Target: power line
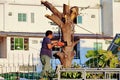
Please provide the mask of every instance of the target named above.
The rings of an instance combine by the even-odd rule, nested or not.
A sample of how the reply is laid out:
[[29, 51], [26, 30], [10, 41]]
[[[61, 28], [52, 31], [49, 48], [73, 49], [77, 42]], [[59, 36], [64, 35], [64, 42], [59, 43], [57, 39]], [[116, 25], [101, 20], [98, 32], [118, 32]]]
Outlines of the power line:
[[[99, 35], [106, 36], [111, 36], [109, 35], [105, 35], [101, 34], [97, 35], [97, 34], [89, 30], [82, 27], [77, 24], [75, 24], [76, 26], [88, 32], [96, 35], [96, 40]], [[110, 41], [108, 40], [104, 38], [103, 40]]]
[[75, 25], [84, 30], [90, 33], [94, 34], [96, 33], [93, 33], [93, 32], [82, 27], [76, 24]]
[[[75, 25], [84, 30], [88, 32], [96, 35], [97, 34], [87, 29], [80, 26], [76, 24]], [[98, 35], [107, 36], [111, 36], [106, 34], [102, 35], [104, 34], [100, 34]]]

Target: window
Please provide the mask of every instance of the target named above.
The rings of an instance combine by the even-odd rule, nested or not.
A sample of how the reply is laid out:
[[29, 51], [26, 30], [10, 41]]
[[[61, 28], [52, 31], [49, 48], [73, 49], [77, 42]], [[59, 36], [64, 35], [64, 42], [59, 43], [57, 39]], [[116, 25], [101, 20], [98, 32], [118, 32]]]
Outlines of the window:
[[11, 16], [12, 16], [12, 12], [9, 12], [8, 15]]
[[91, 15], [91, 18], [95, 18], [95, 15]]
[[18, 13], [18, 21], [21, 22], [26, 22], [27, 20], [27, 15], [24, 13]]
[[95, 42], [94, 45], [94, 50], [98, 50], [102, 49], [102, 43]]
[[11, 44], [11, 50], [14, 50], [14, 38], [11, 38], [11, 42], [10, 40]]
[[80, 59], [80, 43], [79, 43], [75, 45], [74, 48], [74, 49], [76, 53], [74, 57], [74, 59]]
[[24, 38], [24, 50], [29, 50], [29, 42], [28, 38]]
[[11, 50], [29, 50], [29, 42], [28, 38], [11, 38]]
[[31, 23], [34, 23], [34, 13], [31, 13]]
[[77, 24], [82, 24], [82, 16], [78, 15], [80, 16], [77, 16]]
[[15, 38], [15, 43], [14, 41], [15, 46], [15, 50], [23, 50], [23, 38]]

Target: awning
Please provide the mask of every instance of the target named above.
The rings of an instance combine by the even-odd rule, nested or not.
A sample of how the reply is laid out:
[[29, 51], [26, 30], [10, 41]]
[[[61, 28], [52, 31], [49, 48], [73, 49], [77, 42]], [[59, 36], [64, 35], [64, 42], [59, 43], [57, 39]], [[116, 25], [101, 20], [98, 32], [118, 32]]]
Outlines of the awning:
[[[43, 38], [45, 35], [45, 33], [39, 32], [10, 32], [0, 31], [0, 36], [3, 37], [8, 37], [6, 36], [13, 37], [32, 37]], [[83, 39], [113, 39], [113, 37], [99, 34], [74, 34], [74, 37], [78, 39], [78, 38]], [[54, 33], [55, 38], [54, 36], [55, 39], [59, 39], [59, 34], [58, 33]]]
[[37, 33], [33, 32], [8, 32], [0, 31], [0, 36], [7, 37], [13, 37], [11, 36], [18, 37], [44, 37], [44, 33], [40, 33], [36, 32]]
[[113, 39], [113, 37], [107, 35], [97, 34], [75, 34], [75, 37], [78, 37], [82, 39]]

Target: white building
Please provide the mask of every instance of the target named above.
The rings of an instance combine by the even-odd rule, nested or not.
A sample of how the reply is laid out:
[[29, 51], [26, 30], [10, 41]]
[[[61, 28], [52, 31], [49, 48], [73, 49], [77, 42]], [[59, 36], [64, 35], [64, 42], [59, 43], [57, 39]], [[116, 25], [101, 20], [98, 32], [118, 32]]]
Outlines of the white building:
[[117, 34], [115, 33], [120, 33], [120, 26], [119, 28], [120, 24], [119, 22], [120, 20], [120, 14], [119, 16], [120, 8], [120, 0], [114, 0], [113, 9], [113, 35]]
[[[55, 25], [51, 25], [52, 21], [43, 16], [46, 14], [51, 14], [51, 13], [45, 6], [41, 5], [40, 1], [38, 0], [0, 0], [0, 11], [1, 9], [0, 16], [0, 65], [13, 66], [17, 67], [17, 66], [26, 65], [37, 65], [40, 63], [39, 60], [39, 54], [41, 45], [40, 42], [41, 42], [44, 35], [43, 33], [48, 29], [54, 31], [52, 32], [56, 32], [58, 31], [58, 27]], [[109, 15], [109, 16], [112, 14], [106, 14], [107, 11], [104, 10], [106, 6], [109, 7], [110, 5], [103, 5], [104, 2], [106, 2], [106, 4], [111, 4], [110, 0], [103, 1], [95, 0], [75, 0], [77, 1], [69, 0], [64, 0], [60, 1], [54, 0], [47, 0], [50, 2], [58, 9], [62, 12], [62, 9], [63, 3], [68, 4], [71, 6], [75, 6], [74, 5], [79, 7], [79, 11], [78, 22], [75, 28], [75, 33], [84, 34], [99, 34], [103, 33], [106, 34], [107, 32], [114, 33], [112, 31], [116, 32], [115, 31], [116, 27], [114, 30], [112, 30], [113, 27], [109, 22], [111, 19], [110, 17], [109, 18], [101, 17], [104, 16]], [[80, 42], [77, 46], [78, 50], [77, 49], [79, 55], [77, 56], [81, 58], [81, 61], [77, 63], [79, 63], [83, 64], [85, 60], [84, 59], [86, 51], [92, 49], [97, 48], [96, 46], [97, 44], [100, 49], [108, 49], [106, 48], [110, 45], [109, 44], [105, 44], [106, 40], [100, 39], [95, 39], [96, 37], [100, 37], [98, 36], [92, 35], [90, 36], [95, 37], [94, 39], [86, 39], [85, 37], [83, 38], [81, 37]], [[109, 29], [110, 31], [106, 31], [107, 30], [108, 30], [108, 27], [106, 27], [106, 30], [104, 28], [109, 25], [110, 26], [112, 26]], [[117, 12], [119, 10], [113, 9]], [[108, 21], [107, 23], [106, 18]], [[116, 26], [117, 24], [116, 22], [116, 25], [113, 25]], [[78, 35], [81, 36], [82, 36], [83, 35]], [[20, 69], [16, 68], [18, 69], [16, 71]], [[120, 13], [115, 13], [118, 14]]]

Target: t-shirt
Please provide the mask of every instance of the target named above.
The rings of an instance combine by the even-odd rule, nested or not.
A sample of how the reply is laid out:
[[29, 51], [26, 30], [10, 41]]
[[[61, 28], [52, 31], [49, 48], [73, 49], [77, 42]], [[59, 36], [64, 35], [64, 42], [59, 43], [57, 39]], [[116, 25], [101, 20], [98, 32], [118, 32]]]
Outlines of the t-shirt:
[[48, 48], [47, 44], [51, 44], [51, 40], [47, 37], [44, 37], [43, 39], [42, 46], [41, 50], [40, 55], [46, 55], [50, 57], [52, 57], [52, 50]]

